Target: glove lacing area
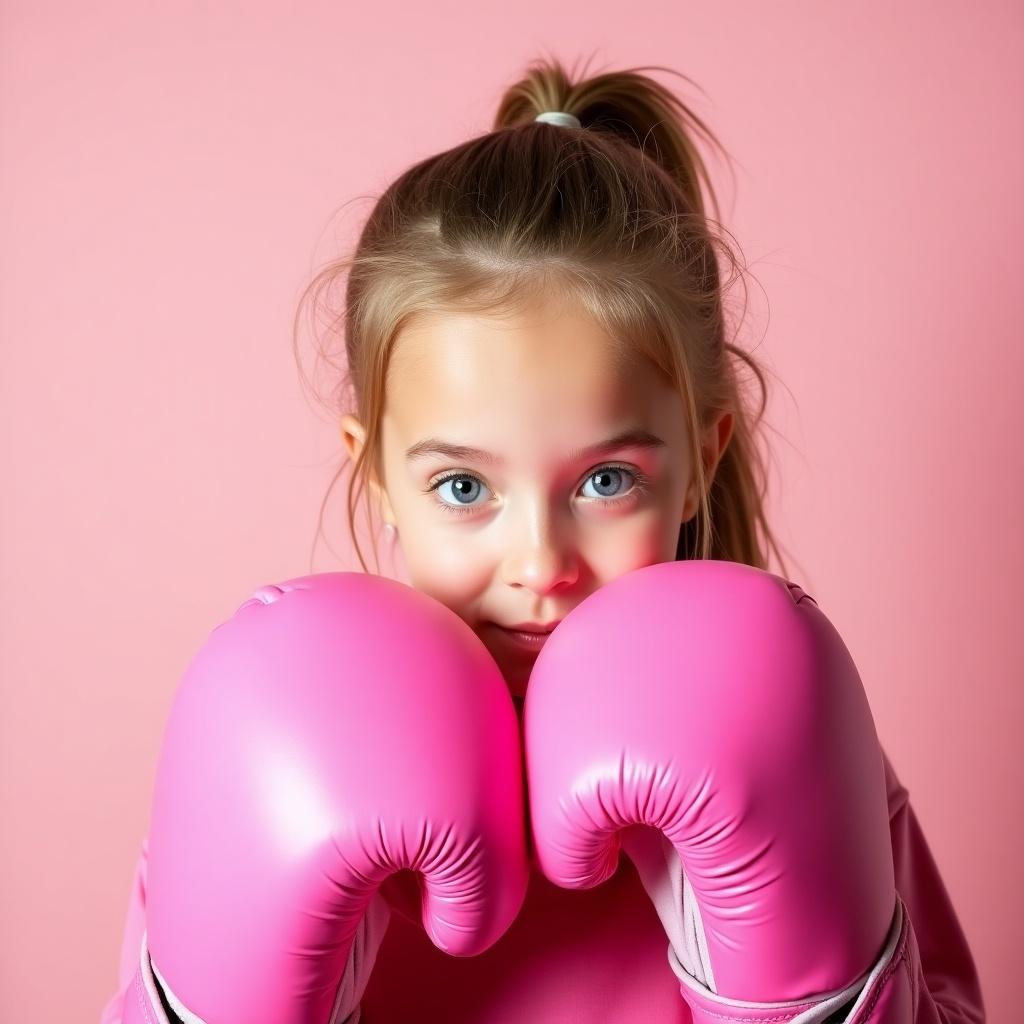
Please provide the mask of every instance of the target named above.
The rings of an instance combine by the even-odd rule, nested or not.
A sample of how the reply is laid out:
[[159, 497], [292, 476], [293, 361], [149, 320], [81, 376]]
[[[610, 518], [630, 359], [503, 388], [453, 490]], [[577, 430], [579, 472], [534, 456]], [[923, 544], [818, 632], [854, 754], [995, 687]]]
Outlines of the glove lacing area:
[[[329, 1024], [359, 1024], [361, 1017], [360, 1004], [390, 921], [391, 911], [383, 896], [375, 894], [358, 926], [342, 978], [339, 983]], [[167, 1024], [208, 1024], [205, 1020], [191, 1011], [177, 998], [149, 955], [147, 937], [144, 933], [141, 954], [142, 976], [154, 1008], [158, 1008], [161, 996], [174, 1015]]]

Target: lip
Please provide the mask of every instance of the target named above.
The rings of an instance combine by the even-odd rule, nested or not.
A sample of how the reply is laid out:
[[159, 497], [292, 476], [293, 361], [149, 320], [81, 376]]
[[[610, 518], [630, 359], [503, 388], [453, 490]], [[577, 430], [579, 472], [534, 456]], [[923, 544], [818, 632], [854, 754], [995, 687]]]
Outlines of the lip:
[[491, 623], [493, 630], [506, 646], [518, 652], [536, 653], [542, 649], [551, 632], [541, 632], [525, 631], [505, 628], [495, 623]]
[[522, 622], [499, 627], [510, 631], [531, 633], [536, 634], [544, 634], [552, 632], [559, 623], [560, 620], [544, 624], [533, 622]]

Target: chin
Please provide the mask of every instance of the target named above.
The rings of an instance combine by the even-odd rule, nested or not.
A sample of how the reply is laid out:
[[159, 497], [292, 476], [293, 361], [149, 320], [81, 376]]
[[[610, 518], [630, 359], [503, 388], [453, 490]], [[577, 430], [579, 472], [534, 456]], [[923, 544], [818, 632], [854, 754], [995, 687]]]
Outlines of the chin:
[[511, 668], [501, 667], [503, 677], [512, 697], [520, 701], [525, 697], [529, 680], [530, 670], [521, 666]]

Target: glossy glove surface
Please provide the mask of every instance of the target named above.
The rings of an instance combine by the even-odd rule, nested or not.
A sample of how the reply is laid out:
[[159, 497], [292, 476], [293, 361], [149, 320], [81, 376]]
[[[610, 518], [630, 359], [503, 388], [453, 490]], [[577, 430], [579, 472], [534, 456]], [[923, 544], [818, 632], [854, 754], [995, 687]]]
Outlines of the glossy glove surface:
[[866, 695], [851, 655], [831, 623], [801, 588], [765, 571], [732, 562], [683, 561], [654, 564], [620, 577], [596, 592], [563, 619], [537, 658], [526, 695], [525, 738], [532, 824], [539, 863], [550, 880], [569, 889], [597, 887], [615, 872], [622, 843], [651, 855], [653, 838], [680, 858], [684, 883], [692, 889], [688, 935], [672, 942], [675, 954], [713, 992], [738, 1000], [782, 1002], [839, 990], [863, 976], [883, 951], [897, 908], [883, 761]]
[[356, 573], [328, 573], [263, 588], [215, 631], [186, 670], [169, 716], [157, 771], [149, 843], [147, 934], [152, 964], [184, 1007], [209, 1024], [327, 1024], [339, 1014], [339, 989], [361, 921], [387, 878], [407, 868], [422, 878], [422, 924], [434, 945], [455, 956], [469, 956], [489, 948], [512, 923], [524, 899], [527, 877], [520, 746], [515, 712], [499, 669], [468, 625], [438, 602], [397, 581]]

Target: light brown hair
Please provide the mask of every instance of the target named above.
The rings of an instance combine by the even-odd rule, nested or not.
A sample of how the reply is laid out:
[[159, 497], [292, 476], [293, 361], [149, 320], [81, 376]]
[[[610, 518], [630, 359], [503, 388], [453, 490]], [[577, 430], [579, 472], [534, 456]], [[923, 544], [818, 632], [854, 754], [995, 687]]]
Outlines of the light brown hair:
[[[332, 413], [352, 412], [366, 428], [366, 442], [352, 470], [348, 491], [349, 530], [362, 569], [368, 571], [354, 528], [356, 503], [370, 476], [381, 480], [380, 428], [390, 354], [400, 331], [425, 312], [451, 311], [499, 313], [515, 309], [551, 288], [571, 297], [610, 335], [655, 363], [678, 390], [687, 418], [701, 497], [698, 511], [680, 530], [675, 559], [723, 559], [768, 569], [769, 549], [785, 571], [785, 562], [765, 516], [766, 466], [756, 442], [767, 400], [765, 371], [752, 356], [728, 340], [726, 294], [731, 283], [746, 279], [736, 246], [728, 244], [710, 178], [695, 143], [701, 137], [729, 156], [704, 123], [674, 94], [642, 71], [671, 69], [655, 66], [573, 77], [555, 59], [538, 60], [502, 96], [489, 132], [410, 166], [377, 199], [351, 255], [326, 264], [303, 291], [296, 311], [294, 341], [298, 353], [298, 326], [306, 300], [312, 299], [315, 320], [319, 302], [340, 282], [346, 287], [342, 311], [332, 315], [318, 354], [334, 367], [329, 345], [343, 333], [347, 374], [332, 389]], [[734, 413], [733, 434], [708, 488], [699, 442], [703, 428], [723, 409]], [[537, 113], [556, 110], [575, 114], [582, 128], [535, 122]], [[748, 367], [761, 392], [757, 411], [747, 408], [740, 364]], [[322, 531], [324, 506], [345, 465], [341, 465], [321, 504], [318, 532]], [[713, 219], [705, 209], [702, 182], [715, 209]], [[723, 284], [720, 259], [729, 273]]]

